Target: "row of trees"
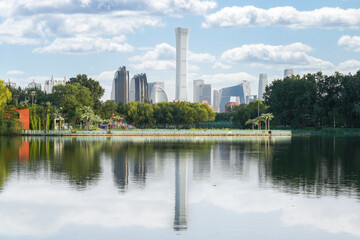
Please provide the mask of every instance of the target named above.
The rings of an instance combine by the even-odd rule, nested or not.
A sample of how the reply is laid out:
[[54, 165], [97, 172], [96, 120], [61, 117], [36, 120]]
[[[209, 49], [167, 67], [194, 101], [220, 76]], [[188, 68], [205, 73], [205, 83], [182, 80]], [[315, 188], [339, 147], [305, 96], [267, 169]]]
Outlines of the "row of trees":
[[0, 135], [8, 134], [12, 134], [16, 133], [21, 130], [21, 124], [17, 121], [15, 120], [17, 112], [13, 110], [13, 108], [6, 103], [12, 99], [12, 95], [8, 88], [7, 88], [4, 83], [0, 78]]
[[[30, 125], [31, 129], [39, 129], [46, 130], [54, 128], [52, 119], [57, 118], [65, 118], [68, 123], [76, 124], [83, 120], [86, 121], [84, 114], [90, 112], [83, 110], [89, 108], [97, 119], [109, 119], [116, 110], [118, 105], [113, 101], [109, 101], [103, 102], [100, 100], [104, 93], [104, 90], [98, 82], [84, 74], [80, 74], [75, 77], [70, 79], [66, 85], [55, 86], [53, 94], [46, 94], [39, 89], [34, 89], [8, 88], [11, 97], [6, 100], [8, 106], [23, 108], [30, 108]], [[32, 104], [32, 92], [34, 92], [34, 104]]]
[[354, 75], [343, 75], [337, 72], [330, 76], [325, 75], [320, 72], [313, 74], [308, 74], [301, 77], [299, 75], [273, 81], [271, 85], [267, 87], [264, 96], [265, 102], [269, 107], [269, 111], [275, 115], [277, 124], [285, 126], [298, 127], [320, 127], [327, 126], [360, 127], [360, 70]]
[[159, 124], [167, 126], [168, 124], [177, 125], [181, 125], [188, 126], [192, 124], [198, 124], [204, 121], [215, 121], [215, 113], [210, 109], [208, 105], [199, 103], [180, 102], [174, 103], [162, 103], [154, 104], [134, 102], [129, 102], [131, 103], [125, 105], [119, 104], [117, 112], [124, 117], [127, 122], [133, 123], [137, 126], [142, 127], [152, 127]]
[[271, 113], [262, 113], [260, 116], [253, 119], [250, 119], [244, 124], [248, 125], [252, 125], [252, 129], [254, 130], [254, 126], [257, 126], [260, 131], [262, 128], [262, 122], [264, 122], [265, 128], [263, 129], [268, 130], [270, 130], [270, 122], [274, 117], [275, 116]]

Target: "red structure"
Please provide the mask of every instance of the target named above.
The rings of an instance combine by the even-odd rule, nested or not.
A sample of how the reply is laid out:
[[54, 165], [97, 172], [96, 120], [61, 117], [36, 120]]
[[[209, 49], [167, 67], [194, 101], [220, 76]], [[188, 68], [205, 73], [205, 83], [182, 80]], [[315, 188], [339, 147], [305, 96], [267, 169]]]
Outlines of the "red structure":
[[30, 130], [30, 109], [28, 108], [26, 109], [15, 109], [19, 114], [19, 118], [17, 120], [21, 122], [24, 130]]
[[226, 104], [225, 107], [225, 112], [230, 112], [234, 110], [232, 109], [238, 106], [240, 106], [240, 104], [236, 102], [230, 102]]

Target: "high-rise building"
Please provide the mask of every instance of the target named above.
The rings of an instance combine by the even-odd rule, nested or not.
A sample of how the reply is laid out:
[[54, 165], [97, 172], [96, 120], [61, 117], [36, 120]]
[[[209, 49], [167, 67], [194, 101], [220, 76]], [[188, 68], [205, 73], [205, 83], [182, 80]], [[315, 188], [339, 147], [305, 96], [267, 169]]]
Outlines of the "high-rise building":
[[154, 83], [149, 83], [149, 94], [150, 102], [154, 104], [162, 102], [168, 102], [168, 98], [167, 94], [164, 89], [164, 82], [152, 82]]
[[214, 108], [218, 108], [220, 104], [219, 97], [219, 90], [214, 90], [213, 93], [213, 104]]
[[9, 87], [16, 88], [16, 83], [10, 81], [10, 80], [9, 78], [7, 82], [5, 82], [5, 86]]
[[194, 80], [193, 85], [193, 102], [198, 103], [199, 103], [205, 100], [210, 104], [211, 104], [211, 85], [209, 84], [204, 84], [204, 80], [198, 79], [199, 80]]
[[138, 74], [133, 77], [131, 81], [130, 88], [129, 97], [129, 101], [144, 102], [149, 102], [149, 92], [146, 74], [144, 73], [140, 74]]
[[244, 80], [241, 84], [231, 87], [224, 88], [219, 91], [219, 99], [220, 103], [219, 108], [220, 106], [220, 112], [224, 112], [225, 110], [225, 105], [231, 101], [229, 100], [233, 97], [239, 97], [240, 100], [240, 104], [247, 104], [247, 96], [250, 96], [251, 94], [250, 82]]
[[65, 85], [67, 81], [68, 81], [66, 75], [63, 80], [55, 80], [53, 76], [52, 76], [50, 80], [46, 80], [45, 83], [44, 87], [44, 91], [46, 94], [50, 94], [53, 93], [54, 90], [52, 89], [56, 86], [61, 85]]
[[193, 81], [193, 102], [198, 103], [196, 102], [201, 102], [200, 97], [201, 93], [200, 95], [200, 85], [204, 84], [204, 80], [200, 79], [198, 79]]
[[284, 72], [284, 78], [288, 77], [292, 77], [290, 76], [294, 75], [294, 70], [292, 69], [285, 69]]
[[258, 94], [257, 98], [259, 99], [263, 99], [263, 94], [265, 91], [266, 86], [268, 85], [268, 81], [267, 74], [261, 73], [259, 76]]
[[41, 83], [36, 83], [34, 78], [32, 82], [28, 84], [28, 88], [31, 89], [36, 89], [41, 90]]
[[211, 103], [211, 84], [204, 84], [200, 85], [200, 102], [205, 101], [207, 101], [210, 105]]
[[187, 61], [188, 43], [189, 29], [187, 28], [181, 28], [179, 27], [175, 29], [176, 41], [176, 89], [175, 100], [186, 101], [188, 100], [187, 95], [187, 71], [188, 73], [187, 67], [188, 63]]
[[129, 102], [129, 72], [127, 71], [125, 66], [121, 67], [119, 67], [119, 68], [115, 73], [113, 82], [112, 87], [111, 100], [115, 100], [116, 105], [117, 104], [121, 103], [126, 104]]

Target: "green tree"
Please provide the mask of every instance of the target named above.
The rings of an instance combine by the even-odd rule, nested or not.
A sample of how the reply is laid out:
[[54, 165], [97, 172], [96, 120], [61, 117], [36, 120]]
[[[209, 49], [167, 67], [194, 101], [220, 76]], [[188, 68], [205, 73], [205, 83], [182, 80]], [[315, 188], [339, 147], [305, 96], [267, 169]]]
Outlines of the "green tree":
[[52, 103], [56, 106], [63, 109], [61, 113], [70, 123], [74, 123], [79, 120], [81, 115], [80, 108], [86, 106], [93, 108], [94, 103], [91, 94], [90, 90], [87, 88], [82, 86], [78, 83], [71, 84], [61, 85], [54, 87], [54, 93], [52, 93], [50, 98]]
[[12, 95], [8, 88], [7, 88], [4, 83], [0, 78], [0, 111], [2, 107], [11, 99]]
[[108, 100], [103, 103], [102, 102], [100, 114], [101, 118], [106, 119], [110, 119], [113, 114], [117, 114], [117, 110], [118, 106], [115, 102], [116, 101], [110, 100]]
[[86, 129], [89, 130], [90, 128], [91, 121], [95, 119], [95, 115], [92, 109], [90, 109], [92, 108], [88, 106], [84, 106], [82, 107], [81, 108], [81, 120], [85, 121], [86, 123]]
[[100, 101], [100, 100], [103, 95], [105, 91], [102, 87], [99, 82], [91, 78], [90, 78], [85, 74], [79, 74], [75, 77], [70, 79], [68, 83], [69, 84], [79, 83], [80, 85], [89, 89], [91, 94], [91, 98], [92, 98], [94, 104], [93, 107], [96, 113], [100, 115], [102, 105]]

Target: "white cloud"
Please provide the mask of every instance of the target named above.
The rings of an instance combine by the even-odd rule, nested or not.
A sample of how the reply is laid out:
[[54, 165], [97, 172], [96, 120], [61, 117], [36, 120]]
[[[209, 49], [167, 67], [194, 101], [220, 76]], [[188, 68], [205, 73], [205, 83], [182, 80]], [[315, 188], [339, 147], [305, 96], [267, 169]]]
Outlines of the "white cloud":
[[18, 70], [11, 70], [6, 73], [8, 75], [21, 75], [25, 73], [25, 72]]
[[191, 14], [204, 14], [210, 10], [215, 8], [217, 5], [215, 1], [193, 0], [120, 0], [116, 1], [92, 0], [18, 0], [11, 0], [13, 1], [0, 2], [0, 17], [2, 16], [6, 17], [18, 15], [23, 15], [42, 14], [50, 12], [53, 13], [66, 13], [64, 12], [73, 13], [87, 13], [125, 10], [132, 11], [138, 11], [161, 15], [178, 15], [190, 13]]
[[221, 69], [223, 70], [228, 69], [229, 69], [233, 66], [224, 64], [223, 63], [218, 61], [214, 63], [212, 67], [212, 68], [217, 69]]
[[[150, 70], [176, 70], [176, 48], [167, 43], [161, 43], [151, 48], [143, 48], [146, 52], [142, 55], [137, 55], [130, 58], [129, 57], [129, 61], [134, 62], [131, 66], [136, 69], [141, 70], [149, 69]], [[194, 53], [190, 51], [188, 53], [188, 58], [189, 62], [211, 62], [215, 61], [215, 57], [208, 53]], [[189, 64], [188, 69], [194, 71], [199, 70], [199, 67], [195, 65]]]
[[231, 49], [224, 52], [221, 56], [221, 60], [229, 63], [244, 62], [254, 66], [277, 67], [288, 67], [300, 69], [324, 69], [333, 68], [334, 66], [331, 62], [319, 59], [309, 55], [306, 53], [312, 50], [311, 46], [301, 43], [295, 43], [287, 45], [279, 45], [277, 46], [261, 44], [252, 44], [244, 45], [240, 47]]
[[114, 73], [115, 75], [116, 70], [111, 70], [113, 71], [104, 71], [97, 75], [95, 75], [89, 76], [92, 78], [98, 81], [99, 81], [100, 85], [105, 89], [105, 92], [101, 100], [105, 101], [110, 99], [111, 92], [112, 88], [112, 82], [114, 78]]
[[120, 43], [125, 39], [120, 37], [120, 38], [107, 39], [96, 37], [98, 38], [94, 38], [78, 36], [73, 38], [58, 38], [54, 40], [51, 44], [47, 46], [34, 49], [33, 53], [71, 53], [69, 54], [78, 53], [90, 53], [113, 52], [126, 52], [133, 51], [134, 48], [130, 45], [126, 43]]
[[201, 25], [204, 27], [251, 27], [258, 26], [263, 27], [276, 26], [292, 28], [330, 28], [343, 29], [347, 28], [354, 29], [358, 29], [360, 25], [360, 9], [350, 9], [332, 8], [326, 7], [309, 11], [299, 11], [293, 7], [288, 6], [284, 7], [278, 7], [267, 9], [258, 8], [253, 6], [246, 6], [242, 7], [234, 6], [232, 7], [226, 7], [212, 14], [206, 16], [206, 21]]
[[349, 60], [342, 62], [338, 65], [337, 70], [338, 71], [342, 72], [346, 74], [350, 72], [350, 73], [354, 74], [358, 71], [360, 70], [360, 61], [356, 60], [352, 59], [354, 60]]
[[338, 44], [339, 46], [343, 46], [350, 50], [353, 50], [357, 52], [360, 52], [360, 36], [354, 36], [352, 37], [348, 35], [344, 35], [346, 36], [342, 36], [338, 41]]

